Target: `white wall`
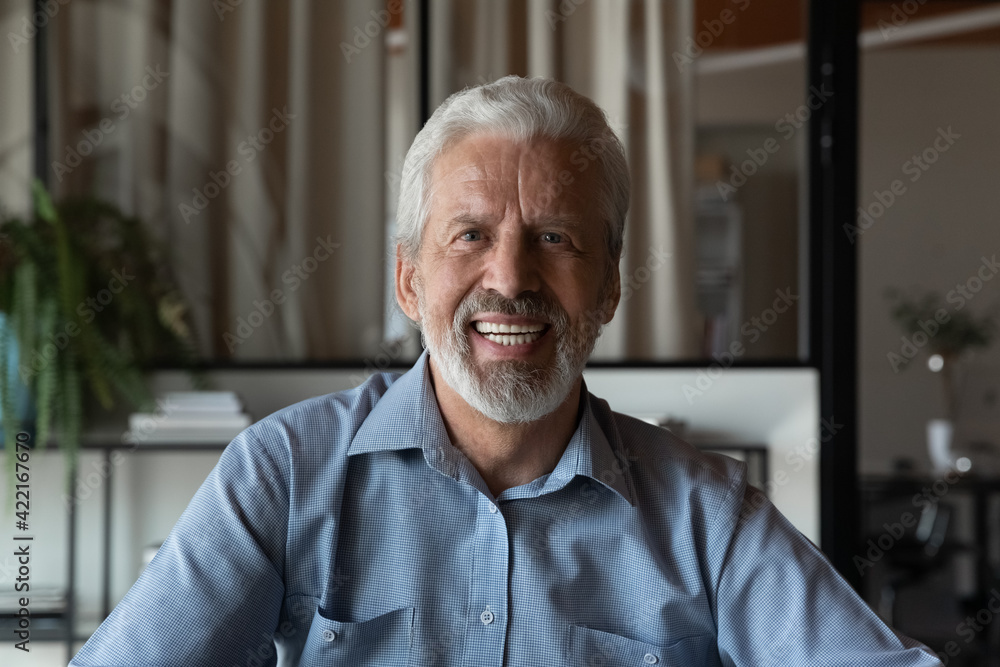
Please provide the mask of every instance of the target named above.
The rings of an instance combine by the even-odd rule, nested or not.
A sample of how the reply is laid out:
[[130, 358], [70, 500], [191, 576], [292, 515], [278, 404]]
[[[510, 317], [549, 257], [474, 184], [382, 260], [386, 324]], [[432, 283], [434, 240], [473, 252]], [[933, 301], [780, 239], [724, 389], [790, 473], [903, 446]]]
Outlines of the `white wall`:
[[[909, 458], [921, 469], [929, 469], [925, 430], [927, 419], [940, 416], [944, 405], [939, 377], [926, 371], [924, 353], [912, 368], [896, 374], [887, 361], [888, 352], [899, 352], [902, 334], [890, 320], [884, 293], [887, 287], [932, 289], [944, 294], [976, 273], [984, 256], [1000, 255], [1000, 188], [996, 186], [997, 156], [1000, 152], [1000, 49], [990, 46], [914, 46], [865, 52], [861, 54], [859, 204], [867, 207], [898, 178], [907, 190], [860, 236], [859, 329], [859, 468], [862, 473], [890, 472], [896, 458]], [[805, 72], [803, 60], [793, 58], [765, 66], [726, 70], [707, 68], [698, 81], [698, 123], [702, 125], [734, 125], [775, 123], [805, 98]], [[916, 182], [903, 169], [912, 156], [932, 146], [939, 130], [950, 127], [961, 136]], [[1000, 390], [1000, 343], [968, 360], [966, 368], [976, 368], [978, 384]], [[975, 313], [1000, 304], [1000, 280], [985, 283], [982, 291], [966, 304]]]
[[813, 369], [725, 369], [714, 363], [709, 369], [592, 369], [584, 373], [589, 390], [609, 402], [613, 410], [639, 417], [662, 416], [686, 421], [690, 434], [687, 438], [696, 444], [717, 443], [766, 444], [769, 449], [770, 466], [768, 491], [779, 510], [801, 531], [814, 542], [819, 543], [819, 496], [818, 492], [820, 419], [819, 410], [818, 375]]
[[[860, 237], [860, 464], [863, 472], [888, 471], [897, 457], [913, 458], [921, 467], [927, 467], [925, 425], [928, 418], [940, 416], [944, 404], [939, 377], [928, 372], [922, 353], [911, 368], [895, 373], [886, 359], [890, 351], [899, 353], [901, 333], [890, 320], [883, 293], [887, 287], [917, 288], [945, 293], [972, 277], [981, 265], [981, 257], [1000, 254], [1000, 188], [997, 184], [997, 157], [1000, 152], [1000, 51], [995, 46], [959, 48], [929, 47], [872, 52], [862, 56], [859, 203], [866, 207], [875, 201], [874, 192], [886, 190], [895, 178], [901, 180], [907, 189]], [[932, 145], [940, 127], [962, 136], [917, 180], [902, 171], [908, 160]], [[990, 281], [966, 304], [974, 313], [1000, 303], [1000, 281]], [[968, 367], [1000, 366], [1000, 344], [970, 360]]]

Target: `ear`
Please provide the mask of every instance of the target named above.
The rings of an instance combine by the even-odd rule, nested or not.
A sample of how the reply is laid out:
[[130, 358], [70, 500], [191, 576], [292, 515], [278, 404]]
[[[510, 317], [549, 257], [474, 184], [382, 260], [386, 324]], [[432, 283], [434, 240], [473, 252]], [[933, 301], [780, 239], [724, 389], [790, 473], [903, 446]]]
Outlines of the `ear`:
[[614, 260], [610, 269], [612, 271], [611, 284], [605, 304], [605, 316], [602, 324], [607, 324], [612, 320], [620, 301], [621, 293], [621, 284], [619, 262]]
[[397, 244], [396, 251], [395, 278], [395, 289], [397, 301], [404, 313], [415, 322], [420, 322], [420, 316], [417, 297], [414, 282], [416, 267], [408, 260], [404, 258], [401, 245]]

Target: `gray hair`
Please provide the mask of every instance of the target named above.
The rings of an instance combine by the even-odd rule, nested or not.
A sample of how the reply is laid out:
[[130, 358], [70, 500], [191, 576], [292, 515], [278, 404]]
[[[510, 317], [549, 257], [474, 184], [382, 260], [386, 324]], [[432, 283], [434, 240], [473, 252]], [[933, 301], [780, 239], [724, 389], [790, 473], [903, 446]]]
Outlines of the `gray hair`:
[[605, 113], [593, 101], [560, 82], [539, 77], [527, 79], [511, 75], [487, 84], [455, 92], [439, 106], [415, 138], [404, 160], [401, 176], [395, 241], [400, 245], [404, 259], [414, 260], [418, 254], [430, 206], [428, 194], [435, 159], [451, 146], [466, 137], [478, 133], [497, 135], [519, 142], [526, 142], [542, 137], [554, 140], [565, 140], [578, 147], [574, 164], [581, 164], [580, 172], [593, 160], [599, 170], [597, 211], [605, 224], [605, 235], [610, 259], [616, 264], [622, 252], [625, 221], [630, 195], [630, 177], [623, 145], [608, 124]]

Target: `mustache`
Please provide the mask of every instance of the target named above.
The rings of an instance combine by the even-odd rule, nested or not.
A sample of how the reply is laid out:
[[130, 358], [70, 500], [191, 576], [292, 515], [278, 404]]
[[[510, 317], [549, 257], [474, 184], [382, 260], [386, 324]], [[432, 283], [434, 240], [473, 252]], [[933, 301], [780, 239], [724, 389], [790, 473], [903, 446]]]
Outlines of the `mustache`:
[[553, 300], [540, 294], [524, 294], [512, 299], [505, 297], [494, 290], [481, 290], [468, 295], [457, 308], [453, 321], [453, 328], [456, 333], [464, 333], [474, 314], [485, 311], [514, 316], [526, 317], [547, 322], [551, 325], [557, 335], [565, 334], [569, 326], [569, 318], [565, 310]]

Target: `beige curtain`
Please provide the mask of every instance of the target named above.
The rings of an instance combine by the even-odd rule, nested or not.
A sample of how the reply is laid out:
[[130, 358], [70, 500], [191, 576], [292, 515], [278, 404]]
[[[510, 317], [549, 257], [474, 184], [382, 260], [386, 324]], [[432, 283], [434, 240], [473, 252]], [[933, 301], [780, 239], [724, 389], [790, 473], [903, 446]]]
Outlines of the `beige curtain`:
[[433, 34], [443, 36], [432, 43], [432, 100], [435, 105], [456, 90], [507, 74], [556, 77], [590, 97], [606, 110], [628, 153], [634, 183], [622, 263], [623, 301], [597, 346], [595, 360], [697, 358], [702, 322], [695, 305], [692, 198], [693, 149], [692, 68], [677, 68], [671, 58], [693, 25], [693, 1], [637, 0], [443, 0], [433, 3]]
[[[57, 56], [53, 72], [60, 95], [53, 146], [74, 146], [107, 117], [114, 125], [96, 152], [55, 184], [60, 193], [95, 193], [113, 199], [151, 222], [172, 250], [176, 277], [192, 302], [205, 353], [215, 358], [264, 359], [358, 359], [374, 354], [382, 337], [385, 230], [384, 179], [384, 0], [253, 2], [190, 0], [132, 0], [126, 3], [93, 1], [67, 4], [53, 22]], [[128, 103], [128, 116], [114, 113], [112, 102], [141, 84], [151, 67], [163, 79]]]
[[32, 6], [31, 0], [0, 0], [0, 35], [4, 38], [0, 50], [4, 54], [0, 59], [0, 118], [0, 216], [22, 216], [30, 210], [30, 185], [33, 163], [34, 140], [32, 114], [33, 110], [33, 96], [34, 46], [30, 33], [25, 31], [26, 21], [30, 21]]
[[[408, 331], [392, 311], [390, 232], [398, 167], [416, 127], [417, 54], [415, 0], [404, 0], [403, 23], [410, 41], [400, 42], [385, 23], [387, 0], [290, 0], [283, 2], [220, 0], [89, 0], [62, 5], [52, 21], [53, 185], [57, 194], [87, 193], [110, 198], [147, 221], [169, 248], [176, 278], [191, 301], [203, 352], [211, 358], [284, 360], [385, 359], [385, 350], [409, 350], [382, 343]], [[700, 321], [695, 309], [691, 203], [692, 123], [690, 69], [674, 67], [671, 55], [692, 24], [691, 0], [431, 0], [431, 106], [435, 106], [453, 91], [508, 74], [551, 76], [565, 81], [606, 108], [628, 151], [635, 181], [622, 268], [624, 299], [595, 352], [598, 359], [668, 359], [697, 357]], [[30, 93], [4, 97], [0, 133], [4, 171], [26, 182], [30, 137], [24, 104]], [[29, 88], [31, 55], [27, 52], [0, 62], [0, 80], [8, 91]], [[29, 1], [4, 0], [8, 25], [30, 9]]]

